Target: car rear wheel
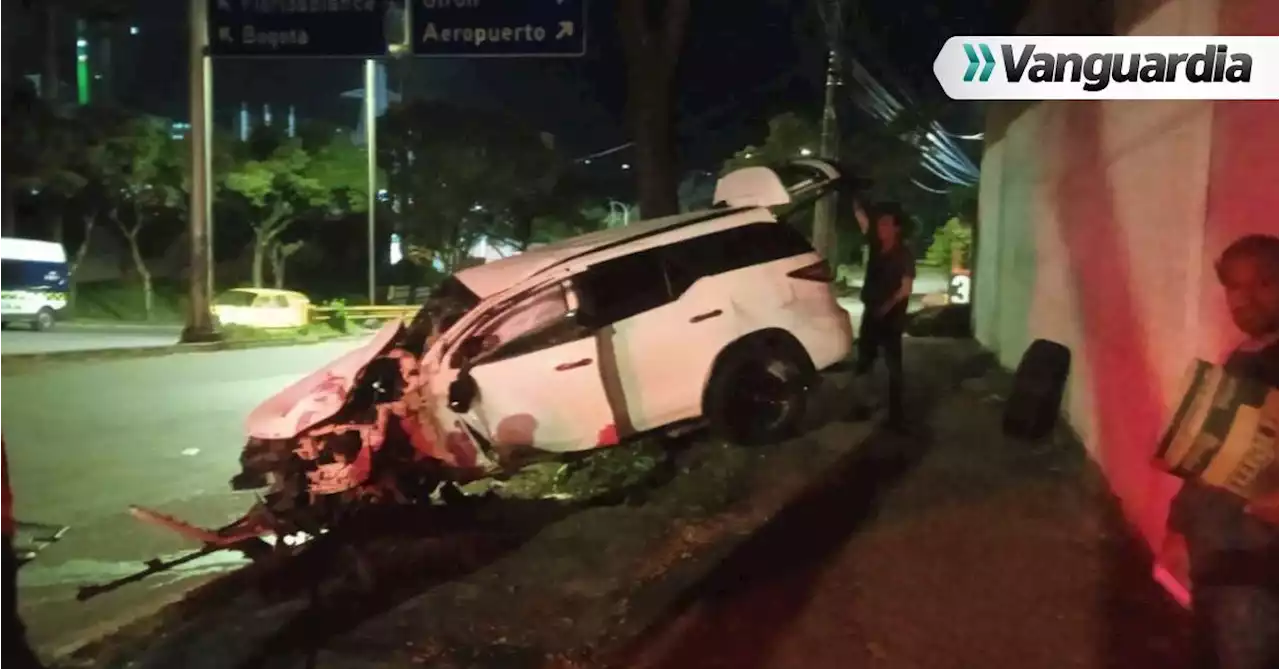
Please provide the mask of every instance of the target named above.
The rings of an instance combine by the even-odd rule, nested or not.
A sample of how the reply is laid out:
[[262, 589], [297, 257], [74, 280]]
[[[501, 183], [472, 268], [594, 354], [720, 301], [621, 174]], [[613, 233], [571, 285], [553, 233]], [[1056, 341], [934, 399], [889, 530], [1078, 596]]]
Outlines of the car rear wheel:
[[810, 389], [816, 374], [808, 356], [797, 342], [783, 340], [761, 340], [742, 344], [726, 352], [718, 364], [708, 387], [704, 403], [704, 413], [714, 434], [732, 443], [744, 445], [756, 445], [780, 441], [795, 435], [805, 414]]
[[37, 331], [44, 331], [52, 328], [55, 322], [55, 316], [53, 311], [46, 307], [38, 311], [32, 323], [33, 329]]

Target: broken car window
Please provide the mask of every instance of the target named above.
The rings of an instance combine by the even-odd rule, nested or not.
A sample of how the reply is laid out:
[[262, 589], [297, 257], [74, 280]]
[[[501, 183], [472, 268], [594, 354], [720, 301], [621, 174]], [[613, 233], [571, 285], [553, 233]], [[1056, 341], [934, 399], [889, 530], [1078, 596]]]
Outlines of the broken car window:
[[563, 287], [557, 284], [543, 289], [526, 300], [510, 307], [501, 315], [477, 329], [468, 339], [478, 339], [482, 342], [477, 349], [477, 357], [486, 355], [505, 345], [526, 335], [539, 332], [560, 321], [566, 320], [569, 312], [568, 304]]

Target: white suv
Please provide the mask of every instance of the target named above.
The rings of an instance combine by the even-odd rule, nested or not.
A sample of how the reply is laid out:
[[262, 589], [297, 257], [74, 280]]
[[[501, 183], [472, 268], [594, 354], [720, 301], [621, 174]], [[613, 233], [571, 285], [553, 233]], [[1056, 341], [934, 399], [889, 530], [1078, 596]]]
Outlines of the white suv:
[[415, 453], [398, 459], [408, 463], [429, 460], [455, 472], [492, 473], [528, 461], [530, 455], [577, 452], [612, 445], [636, 434], [705, 420], [715, 432], [734, 442], [769, 441], [789, 436], [798, 425], [815, 372], [843, 360], [852, 348], [850, 316], [836, 303], [829, 266], [793, 226], [778, 219], [770, 208], [804, 206], [829, 190], [840, 177], [831, 164], [803, 160], [790, 168], [798, 176], [788, 187], [776, 171], [758, 166], [733, 172], [717, 183], [715, 208], [592, 233], [458, 272], [440, 287], [409, 326], [391, 325], [369, 344], [281, 393], [254, 412], [237, 487], [256, 487], [285, 460], [307, 459], [317, 471], [309, 474], [311, 491], [333, 492], [366, 485], [388, 444], [408, 443]]

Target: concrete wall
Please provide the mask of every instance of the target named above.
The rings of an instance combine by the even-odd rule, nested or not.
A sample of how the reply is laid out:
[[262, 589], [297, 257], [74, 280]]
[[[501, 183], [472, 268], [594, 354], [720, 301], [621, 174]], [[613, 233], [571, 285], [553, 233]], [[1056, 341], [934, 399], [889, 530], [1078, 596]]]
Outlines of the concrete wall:
[[[1065, 408], [1071, 423], [1104, 468], [1130, 519], [1153, 546], [1162, 540], [1168, 502], [1178, 483], [1147, 464], [1185, 367], [1193, 356], [1219, 361], [1240, 338], [1228, 318], [1211, 262], [1232, 239], [1249, 232], [1277, 233], [1277, 102], [1095, 101], [996, 105], [990, 110], [982, 169], [974, 320], [977, 337], [1008, 366], [1015, 366], [1032, 339], [1045, 338], [1064, 343], [1074, 354]], [[1096, 4], [1037, 0], [1024, 25], [1025, 34], [1276, 35], [1278, 17], [1276, 0], [1117, 0], [1101, 12]]]

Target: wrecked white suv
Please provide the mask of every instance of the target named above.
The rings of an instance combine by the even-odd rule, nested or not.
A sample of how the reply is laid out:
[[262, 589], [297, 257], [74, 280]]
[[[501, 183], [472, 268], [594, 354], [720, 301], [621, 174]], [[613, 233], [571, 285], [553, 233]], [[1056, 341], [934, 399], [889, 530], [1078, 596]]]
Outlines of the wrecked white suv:
[[460, 271], [441, 285], [410, 324], [390, 324], [369, 343], [271, 398], [251, 414], [236, 489], [270, 487], [262, 507], [275, 530], [310, 530], [333, 521], [332, 513], [354, 501], [424, 499], [443, 481], [467, 480], [509, 471], [535, 459], [609, 447], [640, 433], [703, 423], [728, 440], [741, 443], [776, 440], [794, 433], [816, 372], [847, 357], [852, 344], [851, 320], [832, 294], [832, 270], [793, 226], [778, 220], [772, 209], [807, 205], [834, 186], [840, 175], [827, 162], [801, 161], [789, 167], [789, 185], [772, 169], [752, 166], [724, 176], [715, 188], [715, 208], [596, 232]]

